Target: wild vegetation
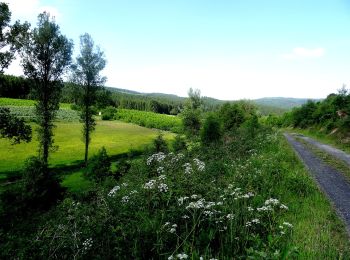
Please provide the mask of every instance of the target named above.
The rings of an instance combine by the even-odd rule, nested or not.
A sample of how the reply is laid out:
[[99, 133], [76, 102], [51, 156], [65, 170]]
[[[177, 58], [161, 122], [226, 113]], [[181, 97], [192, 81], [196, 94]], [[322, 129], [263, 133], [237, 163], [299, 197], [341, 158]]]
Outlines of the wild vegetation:
[[[283, 119], [271, 116], [263, 120], [256, 106], [247, 101], [220, 103], [210, 108], [198, 89], [190, 89], [186, 101], [169, 103], [141, 98], [124, 106], [145, 111], [125, 109], [113, 99], [113, 95], [101, 86], [105, 79], [99, 75], [105, 64], [103, 53], [96, 49], [90, 36], [85, 33], [81, 38], [81, 50], [75, 65], [71, 66], [72, 42], [62, 35], [59, 27], [46, 12], [39, 15], [38, 27], [33, 29], [25, 26], [16, 50], [21, 53], [26, 79], [20, 79], [14, 85], [23, 87], [22, 80], [31, 83], [29, 93], [36, 101], [24, 101], [1, 99], [0, 122], [0, 259], [7, 259], [91, 259], [295, 259], [350, 259], [350, 245], [343, 225], [335, 214], [329, 202], [320, 192], [281, 134], [270, 126], [283, 125]], [[62, 81], [63, 72], [70, 69], [76, 80], [64, 85]], [[311, 104], [307, 104], [291, 112], [293, 120], [298, 118], [297, 111], [306, 111], [308, 117]], [[76, 114], [73, 120], [57, 120], [61, 111]], [[31, 123], [25, 122], [25, 113], [30, 113]], [[346, 105], [349, 97], [346, 93], [341, 99]], [[178, 133], [162, 132], [149, 128], [168, 130]], [[119, 122], [112, 119], [124, 120], [133, 124]], [[60, 107], [60, 102], [72, 103]], [[23, 97], [18, 87], [18, 97]], [[0, 4], [7, 11], [7, 4]], [[102, 111], [101, 119], [96, 115]], [[300, 126], [297, 119], [294, 126]], [[18, 79], [8, 78], [12, 82]]]

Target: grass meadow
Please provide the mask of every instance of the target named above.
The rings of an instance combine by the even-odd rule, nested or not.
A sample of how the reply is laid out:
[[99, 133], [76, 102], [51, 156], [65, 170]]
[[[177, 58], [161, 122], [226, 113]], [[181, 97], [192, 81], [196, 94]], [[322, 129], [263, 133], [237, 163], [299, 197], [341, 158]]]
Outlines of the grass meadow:
[[[97, 152], [104, 145], [109, 155], [116, 155], [129, 152], [132, 149], [141, 149], [148, 144], [152, 142], [157, 135], [159, 131], [142, 127], [132, 124], [116, 121], [97, 121], [96, 129], [93, 133], [89, 151], [90, 156]], [[66, 166], [73, 165], [83, 160], [84, 156], [84, 144], [82, 140], [82, 124], [78, 122], [57, 122], [54, 132], [55, 145], [58, 146], [58, 150], [52, 153], [49, 160], [51, 166]], [[32, 124], [34, 137], [30, 143], [22, 143], [18, 145], [11, 145], [11, 142], [5, 139], [0, 139], [0, 174], [0, 178], [6, 178], [6, 172], [10, 172], [17, 171], [23, 167], [25, 159], [31, 156], [35, 156], [37, 152], [38, 143], [36, 139], [35, 124]], [[169, 141], [174, 135], [170, 133], [165, 133], [164, 138]]]

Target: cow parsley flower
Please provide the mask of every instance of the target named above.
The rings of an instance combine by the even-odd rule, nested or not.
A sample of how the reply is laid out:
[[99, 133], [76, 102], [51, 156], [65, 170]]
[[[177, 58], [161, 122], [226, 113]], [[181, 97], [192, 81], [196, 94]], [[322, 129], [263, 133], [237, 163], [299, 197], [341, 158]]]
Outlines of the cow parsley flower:
[[118, 186], [116, 186], [110, 190], [110, 192], [108, 194], [109, 197], [114, 197], [118, 190], [120, 190], [120, 186], [116, 185]]
[[155, 188], [156, 180], [151, 180], [149, 181], [146, 183], [145, 183], [143, 187], [145, 188], [143, 189], [150, 189], [148, 190], [153, 189]]
[[168, 191], [168, 187], [167, 184], [163, 183], [160, 183], [158, 186], [158, 188], [160, 192], [164, 192], [164, 193]]

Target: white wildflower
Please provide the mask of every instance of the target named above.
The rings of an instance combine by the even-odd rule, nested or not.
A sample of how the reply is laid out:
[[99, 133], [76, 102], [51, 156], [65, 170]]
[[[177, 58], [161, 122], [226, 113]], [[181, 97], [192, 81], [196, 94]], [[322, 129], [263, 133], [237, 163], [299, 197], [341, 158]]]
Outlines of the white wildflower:
[[123, 196], [121, 200], [122, 203], [128, 203], [130, 198], [128, 197], [130, 196]]
[[290, 228], [293, 228], [293, 225], [291, 223], [287, 222], [283, 222], [283, 226], [284, 225]]
[[254, 211], [254, 209], [252, 207], [248, 206], [248, 211]]
[[168, 257], [168, 260], [173, 260], [174, 259], [173, 255], [172, 255]]
[[185, 174], [191, 174], [193, 170], [192, 171], [192, 167], [190, 163], [186, 163], [182, 166], [185, 168]]
[[190, 202], [188, 206], [187, 205], [186, 209], [197, 209], [204, 208], [205, 206], [205, 199], [201, 198], [203, 199], [200, 199], [196, 202]]
[[250, 221], [255, 224], [259, 224], [260, 222], [260, 220], [258, 219], [254, 219]]
[[234, 218], [234, 214], [229, 214], [225, 217], [229, 220], [232, 220]]
[[198, 171], [204, 171], [205, 169], [205, 163], [196, 158], [192, 160], [195, 162], [195, 163], [197, 167]]
[[168, 187], [167, 184], [163, 183], [160, 183], [158, 186], [158, 188], [160, 192], [164, 192], [164, 193], [168, 191]]
[[198, 195], [194, 194], [192, 196], [191, 194], [191, 199], [197, 199], [198, 197]]
[[286, 205], [282, 204], [280, 205], [280, 209], [283, 209], [288, 210], [288, 207]]
[[176, 232], [176, 228], [172, 228], [168, 231], [171, 233], [175, 233]]
[[166, 179], [166, 175], [160, 175], [158, 178], [159, 181], [164, 181]]
[[272, 198], [269, 199], [265, 201], [265, 205], [278, 205], [279, 204], [279, 200]]
[[156, 180], [152, 180], [148, 181], [147, 183], [145, 183], [143, 187], [145, 188], [143, 189], [154, 189], [155, 188]]
[[92, 238], [90, 238], [86, 239], [83, 243], [83, 248], [85, 251], [89, 250], [92, 246], [93, 242]]
[[109, 198], [110, 197], [116, 196], [115, 195], [118, 190], [120, 190], [120, 186], [116, 185], [118, 186], [116, 186], [110, 190], [110, 192], [108, 194]]
[[[157, 173], [160, 174], [164, 173], [164, 168], [165, 167], [161, 166], [157, 168]], [[164, 176], [164, 175], [163, 174], [163, 176]]]
[[185, 219], [189, 219], [189, 216], [187, 215], [183, 215], [182, 218]]
[[184, 253], [180, 254], [177, 254], [177, 258], [180, 259], [187, 259], [188, 257], [188, 255]]

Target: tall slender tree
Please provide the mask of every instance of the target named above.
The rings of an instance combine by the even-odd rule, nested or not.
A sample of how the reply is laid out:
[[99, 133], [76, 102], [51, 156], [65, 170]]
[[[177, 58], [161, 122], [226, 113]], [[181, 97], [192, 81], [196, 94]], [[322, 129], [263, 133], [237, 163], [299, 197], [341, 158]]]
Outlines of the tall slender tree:
[[93, 115], [93, 106], [96, 102], [97, 92], [103, 85], [106, 81], [106, 77], [101, 76], [100, 72], [105, 68], [106, 62], [104, 54], [99, 47], [95, 46], [93, 39], [89, 34], [86, 33], [80, 36], [80, 53], [76, 59], [75, 63], [72, 67], [74, 83], [81, 85], [83, 89], [81, 100], [81, 120], [83, 123], [83, 140], [85, 144], [85, 164], [87, 167], [89, 146], [91, 139], [91, 133], [95, 128], [96, 124]]
[[39, 14], [37, 27], [32, 30], [24, 44], [22, 52], [22, 65], [26, 76], [34, 81], [33, 87], [34, 93], [37, 100], [36, 109], [36, 114], [37, 122], [39, 126], [38, 130], [39, 148], [39, 157], [47, 167], [50, 148], [53, 146], [53, 130], [54, 126], [53, 121], [59, 108], [59, 99], [62, 82], [62, 77], [66, 68], [70, 65], [72, 52], [73, 43], [61, 34], [59, 27], [47, 12]]

